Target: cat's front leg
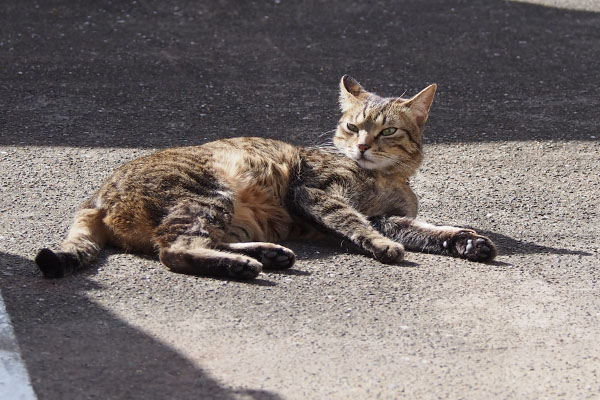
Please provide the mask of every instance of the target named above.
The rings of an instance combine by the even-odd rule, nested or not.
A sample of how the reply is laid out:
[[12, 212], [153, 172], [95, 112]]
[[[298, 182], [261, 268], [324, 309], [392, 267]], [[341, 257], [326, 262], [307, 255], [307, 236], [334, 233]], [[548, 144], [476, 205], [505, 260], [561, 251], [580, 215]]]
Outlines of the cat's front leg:
[[407, 250], [465, 258], [472, 261], [485, 262], [492, 261], [497, 255], [496, 245], [488, 238], [480, 235], [472, 230], [449, 226], [437, 226], [416, 219], [396, 216], [377, 216], [369, 219], [376, 229], [384, 235], [403, 244]]
[[289, 206], [301, 216], [312, 223], [319, 229], [336, 234], [347, 239], [368, 253], [372, 254], [374, 258], [383, 263], [394, 263], [401, 262], [404, 257], [404, 247], [399, 243], [384, 236], [372, 227], [368, 219], [349, 204], [340, 196], [331, 195], [320, 189], [303, 187], [293, 188]]

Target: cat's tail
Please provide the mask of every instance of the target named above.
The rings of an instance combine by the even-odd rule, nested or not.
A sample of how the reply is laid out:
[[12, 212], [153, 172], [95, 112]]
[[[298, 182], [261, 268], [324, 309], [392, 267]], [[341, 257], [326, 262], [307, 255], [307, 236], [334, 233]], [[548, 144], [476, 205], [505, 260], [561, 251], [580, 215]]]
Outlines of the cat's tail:
[[60, 250], [55, 252], [47, 248], [41, 249], [34, 260], [46, 278], [60, 278], [71, 274], [76, 271], [83, 269], [91, 264], [107, 241], [108, 233], [108, 229], [103, 220], [105, 214], [103, 210], [85, 208], [78, 211], [73, 224], [66, 239], [61, 246]]

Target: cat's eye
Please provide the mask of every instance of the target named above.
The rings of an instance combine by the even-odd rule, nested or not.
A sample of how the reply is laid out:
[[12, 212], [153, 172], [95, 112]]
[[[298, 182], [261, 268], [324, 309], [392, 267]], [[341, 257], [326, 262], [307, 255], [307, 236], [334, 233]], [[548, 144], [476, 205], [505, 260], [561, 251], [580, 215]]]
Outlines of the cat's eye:
[[397, 128], [391, 127], [390, 127], [381, 131], [381, 135], [385, 136], [389, 136], [394, 134], [397, 130]]
[[348, 124], [346, 125], [348, 129], [349, 130], [353, 132], [357, 133], [359, 132], [359, 128], [356, 126], [350, 123], [346, 123]]

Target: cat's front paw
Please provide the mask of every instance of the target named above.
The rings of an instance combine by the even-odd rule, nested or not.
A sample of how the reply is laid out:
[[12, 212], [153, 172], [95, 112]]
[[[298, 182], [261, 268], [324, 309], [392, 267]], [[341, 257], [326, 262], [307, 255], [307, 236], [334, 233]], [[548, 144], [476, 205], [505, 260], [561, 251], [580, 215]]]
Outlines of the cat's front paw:
[[[497, 249], [494, 243], [487, 237], [479, 235], [474, 230], [462, 230], [456, 234], [456, 235], [453, 239], [455, 249], [459, 257], [478, 262], [488, 262], [493, 260], [497, 254]], [[448, 242], [444, 242], [447, 246]]]
[[399, 263], [404, 260], [404, 254], [405, 250], [402, 244], [395, 242], [386, 238], [379, 239], [375, 239], [370, 243], [371, 251], [375, 259], [383, 263], [388, 264]]

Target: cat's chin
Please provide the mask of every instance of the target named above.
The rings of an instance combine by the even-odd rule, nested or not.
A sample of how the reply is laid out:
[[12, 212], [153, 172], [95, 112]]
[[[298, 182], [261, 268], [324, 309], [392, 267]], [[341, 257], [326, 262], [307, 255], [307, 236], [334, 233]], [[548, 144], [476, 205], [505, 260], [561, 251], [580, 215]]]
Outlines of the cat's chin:
[[389, 168], [393, 163], [379, 160], [375, 161], [364, 157], [358, 157], [360, 158], [355, 158], [355, 160], [362, 168], [370, 170], [384, 170]]
[[355, 160], [359, 165], [361, 168], [372, 170], [379, 169], [378, 163], [375, 162], [364, 158], [355, 159]]
[[353, 152], [343, 149], [346, 156], [355, 161], [361, 168], [369, 170], [386, 170], [394, 164], [393, 160], [387, 159], [381, 159], [375, 158], [369, 154], [363, 155], [358, 152]]

